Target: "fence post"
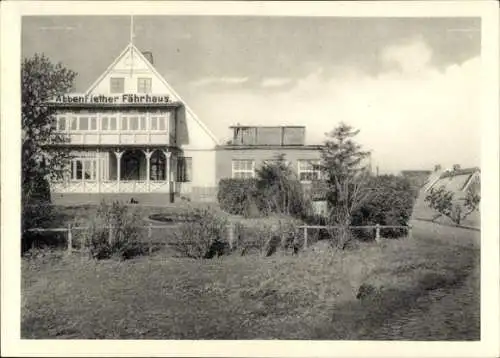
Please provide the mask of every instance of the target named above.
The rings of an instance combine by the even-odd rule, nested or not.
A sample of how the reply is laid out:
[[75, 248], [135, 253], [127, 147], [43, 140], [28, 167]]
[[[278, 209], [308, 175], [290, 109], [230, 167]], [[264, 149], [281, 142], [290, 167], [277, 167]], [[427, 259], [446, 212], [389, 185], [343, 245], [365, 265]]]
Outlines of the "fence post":
[[108, 242], [110, 246], [112, 245], [113, 241], [113, 227], [111, 226], [109, 226], [108, 231]]
[[376, 230], [375, 235], [375, 239], [378, 244], [381, 241], [380, 236], [380, 225], [378, 224], [376, 224], [375, 229]]
[[67, 242], [68, 240], [67, 246], [67, 250], [68, 254], [71, 254], [72, 252], [72, 233], [71, 224], [68, 224], [67, 233]]
[[412, 239], [412, 226], [410, 223], [408, 226], [408, 238], [411, 239]]
[[228, 237], [227, 237], [229, 245], [231, 251], [233, 250], [234, 242], [234, 235], [235, 237], [234, 228], [234, 223], [229, 222], [227, 226], [227, 231]]
[[149, 255], [151, 255], [153, 247], [152, 242], [152, 223], [150, 222], [148, 226], [148, 234], [147, 234], [149, 246]]
[[302, 228], [304, 228], [304, 249], [306, 249], [308, 244], [308, 236], [307, 225], [306, 225]]

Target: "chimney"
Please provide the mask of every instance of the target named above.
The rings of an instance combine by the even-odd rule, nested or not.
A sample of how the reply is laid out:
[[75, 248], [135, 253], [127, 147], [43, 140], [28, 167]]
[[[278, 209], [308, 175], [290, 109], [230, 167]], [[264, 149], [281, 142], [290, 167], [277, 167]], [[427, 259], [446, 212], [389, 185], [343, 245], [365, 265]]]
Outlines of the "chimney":
[[148, 51], [144, 51], [146, 52], [142, 52], [142, 53], [145, 57], [152, 65], [154, 64], [153, 60], [153, 56], [152, 52]]

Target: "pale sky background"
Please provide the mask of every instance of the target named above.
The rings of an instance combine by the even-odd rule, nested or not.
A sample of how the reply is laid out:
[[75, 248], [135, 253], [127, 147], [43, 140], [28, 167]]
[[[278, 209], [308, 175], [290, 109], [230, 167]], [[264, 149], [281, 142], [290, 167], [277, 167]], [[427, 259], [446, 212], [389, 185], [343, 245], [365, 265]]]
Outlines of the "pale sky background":
[[[383, 172], [393, 172], [406, 169], [431, 169], [437, 163], [447, 166], [457, 163], [464, 167], [480, 165], [480, 20], [471, 18], [362, 18], [234, 17], [135, 16], [135, 44], [141, 51], [152, 51], [156, 68], [221, 141], [231, 138], [227, 126], [238, 123], [261, 125], [305, 125], [308, 144], [322, 143], [326, 133], [343, 120], [361, 130], [357, 140], [373, 154], [373, 162]], [[22, 57], [44, 52], [53, 62], [60, 62], [77, 73], [76, 92], [84, 92], [120, 53], [130, 40], [130, 18], [102, 16], [24, 17], [22, 36]]]

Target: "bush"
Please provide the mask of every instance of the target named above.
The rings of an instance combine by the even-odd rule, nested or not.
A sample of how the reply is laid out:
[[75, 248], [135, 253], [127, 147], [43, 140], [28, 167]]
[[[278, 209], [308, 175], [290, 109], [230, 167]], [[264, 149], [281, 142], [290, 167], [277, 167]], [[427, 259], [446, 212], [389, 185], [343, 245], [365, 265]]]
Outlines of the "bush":
[[95, 218], [90, 224], [88, 228], [85, 232], [85, 245], [89, 250], [91, 257], [98, 260], [111, 258], [112, 256], [122, 259], [128, 259], [146, 252], [144, 245], [140, 240], [139, 236], [140, 230], [138, 217], [128, 212], [128, 207], [116, 201], [110, 205], [102, 201]]
[[234, 249], [236, 249], [243, 255], [251, 252], [255, 252], [269, 256], [279, 250], [293, 250], [296, 254], [303, 245], [303, 239], [298, 230], [298, 220], [289, 217], [285, 218], [277, 218], [256, 219], [245, 222], [246, 223], [238, 222], [234, 225], [235, 231], [235, 238]]
[[260, 203], [259, 203], [261, 196], [259, 193], [257, 186], [257, 179], [251, 178], [253, 179], [222, 179], [219, 184], [219, 188], [217, 198], [222, 210], [233, 215], [243, 215], [247, 217], [251, 217], [258, 216], [260, 212]]
[[[364, 225], [373, 225], [377, 224], [384, 225], [404, 226], [407, 225], [411, 216], [415, 199], [414, 191], [410, 183], [406, 178], [392, 175], [384, 175], [371, 178], [369, 186], [373, 192], [352, 216], [351, 225], [355, 226]], [[387, 237], [398, 237], [406, 234], [405, 229], [381, 229], [381, 235]], [[373, 230], [357, 230], [357, 236], [362, 239], [373, 238], [374, 234]]]
[[305, 217], [311, 210], [309, 203], [306, 199], [302, 186], [289, 165], [285, 162], [283, 157], [279, 157], [274, 162], [266, 163], [257, 170], [257, 178], [245, 179], [222, 179], [219, 184], [218, 199], [221, 209], [231, 214], [238, 215], [242, 215], [246, 217], [256, 217], [265, 215], [278, 214], [292, 215], [298, 217]]
[[199, 209], [192, 209], [190, 216], [196, 218], [194, 221], [183, 223], [174, 229], [175, 242], [174, 247], [178, 253], [185, 257], [198, 259], [205, 258], [210, 258], [228, 253], [228, 245], [226, 237], [226, 230], [227, 222], [226, 218], [207, 208]]

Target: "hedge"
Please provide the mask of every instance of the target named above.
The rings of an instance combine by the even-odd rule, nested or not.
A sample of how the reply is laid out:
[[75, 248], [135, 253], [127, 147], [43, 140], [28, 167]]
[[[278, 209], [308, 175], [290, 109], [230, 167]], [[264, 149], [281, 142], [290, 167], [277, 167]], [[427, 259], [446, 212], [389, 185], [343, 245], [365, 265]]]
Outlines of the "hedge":
[[260, 214], [261, 200], [261, 194], [258, 189], [258, 180], [254, 178], [248, 179], [222, 179], [219, 184], [218, 197], [218, 201], [222, 210], [228, 213], [236, 215], [253, 216], [257, 216]]
[[[412, 212], [415, 200], [414, 189], [406, 178], [393, 175], [382, 175], [377, 177], [373, 177], [369, 185], [374, 191], [375, 195], [370, 196], [352, 216], [352, 225], [371, 225], [375, 224], [386, 225], [408, 225]], [[381, 235], [389, 237], [395, 237], [403, 235], [405, 233], [404, 229], [384, 229]]]

